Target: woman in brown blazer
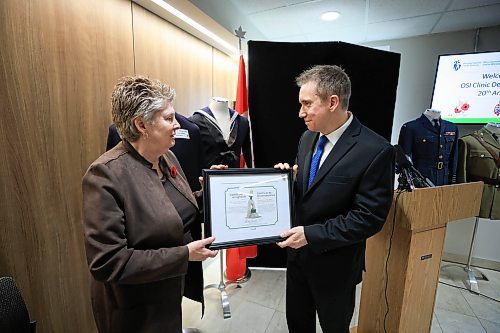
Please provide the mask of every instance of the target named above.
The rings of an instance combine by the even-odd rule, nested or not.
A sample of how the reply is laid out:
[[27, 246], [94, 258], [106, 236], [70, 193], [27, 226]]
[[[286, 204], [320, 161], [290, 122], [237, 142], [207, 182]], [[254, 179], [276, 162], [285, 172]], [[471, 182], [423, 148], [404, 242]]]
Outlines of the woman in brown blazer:
[[114, 332], [181, 332], [181, 300], [189, 261], [201, 261], [214, 256], [218, 253], [206, 248], [215, 238], [193, 241], [189, 231], [190, 224], [199, 223], [199, 210], [196, 198], [200, 196], [200, 192], [192, 193], [175, 155], [168, 150], [175, 144], [174, 134], [179, 127], [172, 104], [175, 97], [175, 90], [163, 83], [140, 76], [122, 78], [115, 88], [112, 97], [112, 117], [124, 141], [101, 156], [90, 166], [83, 179], [83, 213], [86, 253], [91, 275], [91, 296], [94, 315], [99, 332], [109, 333]]

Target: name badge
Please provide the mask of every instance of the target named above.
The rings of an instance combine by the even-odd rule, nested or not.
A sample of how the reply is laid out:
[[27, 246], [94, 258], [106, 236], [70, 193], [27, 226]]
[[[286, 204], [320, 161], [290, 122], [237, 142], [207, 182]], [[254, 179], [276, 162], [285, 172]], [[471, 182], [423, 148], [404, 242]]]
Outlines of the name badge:
[[177, 129], [174, 137], [177, 139], [190, 139], [189, 133], [187, 129]]
[[445, 135], [453, 135], [453, 136], [457, 133], [454, 131], [448, 131], [443, 134]]

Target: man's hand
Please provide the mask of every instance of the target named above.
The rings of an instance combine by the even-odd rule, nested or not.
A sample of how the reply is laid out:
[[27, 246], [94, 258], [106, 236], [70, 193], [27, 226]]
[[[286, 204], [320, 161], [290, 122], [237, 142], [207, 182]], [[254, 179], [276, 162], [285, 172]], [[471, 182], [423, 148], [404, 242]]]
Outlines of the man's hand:
[[228, 169], [228, 165], [218, 164], [220, 165], [213, 165], [209, 168], [213, 170], [215, 169], [216, 170], [221, 170]]
[[191, 242], [187, 245], [189, 252], [189, 261], [203, 261], [208, 258], [212, 258], [217, 255], [218, 251], [209, 250], [206, 246], [212, 243], [215, 239], [215, 237], [210, 237], [208, 238]]
[[[275, 165], [274, 164], [274, 168], [283, 170], [287, 170], [291, 168], [290, 167], [288, 163], [279, 163]], [[292, 167], [293, 171], [295, 177], [296, 176], [298, 171], [298, 165], [296, 164]]]
[[280, 237], [284, 238], [288, 238], [285, 241], [279, 242], [276, 244], [282, 248], [286, 247], [290, 247], [296, 249], [300, 248], [308, 244], [307, 240], [305, 237], [304, 228], [303, 226], [299, 226], [288, 230], [280, 234]]
[[[209, 168], [212, 170], [224, 170], [229, 168], [227, 167], [229, 166], [220, 164], [218, 165], [213, 165]], [[199, 182], [201, 186], [201, 190], [203, 190], [204, 184], [203, 176], [202, 178], [200, 175], [199, 180]]]

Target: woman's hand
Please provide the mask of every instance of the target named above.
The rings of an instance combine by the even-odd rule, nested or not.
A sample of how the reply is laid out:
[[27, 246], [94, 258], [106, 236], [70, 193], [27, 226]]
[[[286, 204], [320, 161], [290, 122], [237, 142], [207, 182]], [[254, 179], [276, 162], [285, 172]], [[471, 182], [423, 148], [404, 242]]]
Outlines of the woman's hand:
[[210, 237], [205, 239], [194, 241], [187, 244], [189, 252], [189, 261], [203, 261], [208, 258], [212, 258], [216, 256], [219, 251], [209, 250], [206, 246], [212, 243], [215, 239], [215, 237]]

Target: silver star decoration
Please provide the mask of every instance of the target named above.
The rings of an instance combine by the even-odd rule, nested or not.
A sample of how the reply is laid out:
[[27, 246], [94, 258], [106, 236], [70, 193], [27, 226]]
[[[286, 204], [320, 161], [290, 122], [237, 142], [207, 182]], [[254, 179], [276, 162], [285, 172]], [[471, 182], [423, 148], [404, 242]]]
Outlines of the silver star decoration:
[[236, 30], [235, 29], [235, 34], [239, 39], [243, 39], [246, 37], [244, 37], [246, 33], [246, 31], [243, 31], [241, 26]]

